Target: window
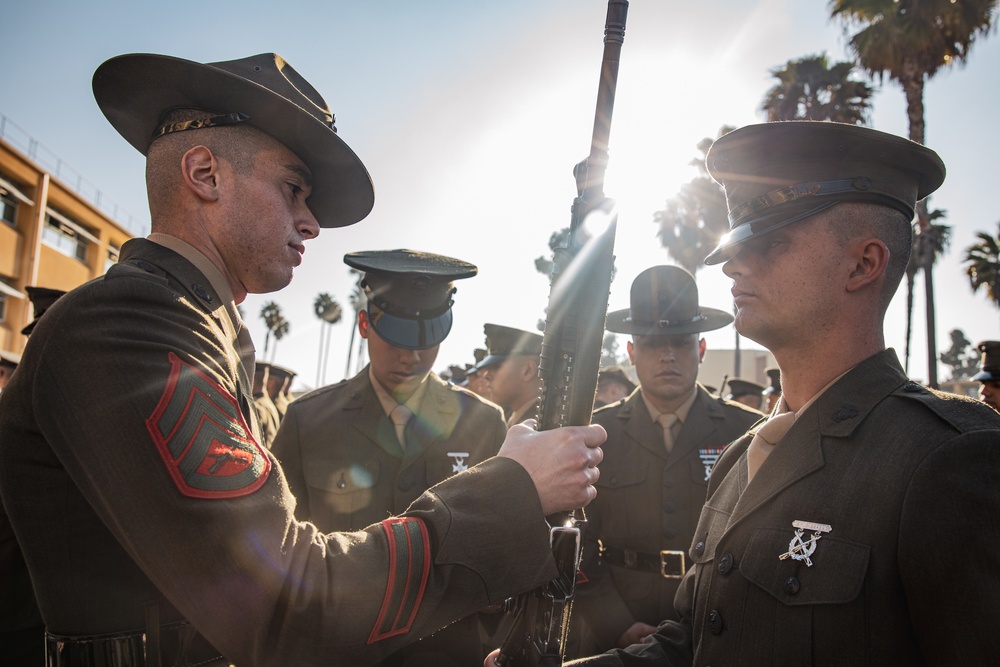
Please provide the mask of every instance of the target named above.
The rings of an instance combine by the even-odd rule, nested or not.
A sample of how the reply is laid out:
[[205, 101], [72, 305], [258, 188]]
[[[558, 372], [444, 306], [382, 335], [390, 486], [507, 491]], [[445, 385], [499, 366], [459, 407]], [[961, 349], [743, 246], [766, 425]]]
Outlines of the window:
[[118, 262], [119, 256], [119, 248], [112, 245], [109, 245], [107, 249], [107, 257], [105, 263], [104, 269], [105, 273], [115, 264]]
[[46, 216], [42, 240], [47, 245], [67, 256], [72, 257], [84, 263], [87, 261], [87, 254], [90, 243], [95, 242], [96, 238], [81, 227], [61, 214], [49, 209]]
[[0, 219], [11, 227], [15, 227], [16, 212], [17, 206], [17, 201], [11, 196], [4, 189], [0, 188]]

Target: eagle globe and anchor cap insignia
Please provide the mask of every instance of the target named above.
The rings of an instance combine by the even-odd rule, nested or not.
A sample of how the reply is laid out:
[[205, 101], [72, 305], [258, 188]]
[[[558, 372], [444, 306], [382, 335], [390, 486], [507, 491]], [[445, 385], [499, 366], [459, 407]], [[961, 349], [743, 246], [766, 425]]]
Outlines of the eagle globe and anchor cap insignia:
[[250, 494], [262, 486], [269, 476], [271, 463], [255, 439], [233, 395], [194, 366], [181, 360], [174, 352], [167, 354], [171, 368], [165, 389], [154, 411], [146, 421], [146, 425], [177, 488], [186, 496], [200, 498], [232, 498]]

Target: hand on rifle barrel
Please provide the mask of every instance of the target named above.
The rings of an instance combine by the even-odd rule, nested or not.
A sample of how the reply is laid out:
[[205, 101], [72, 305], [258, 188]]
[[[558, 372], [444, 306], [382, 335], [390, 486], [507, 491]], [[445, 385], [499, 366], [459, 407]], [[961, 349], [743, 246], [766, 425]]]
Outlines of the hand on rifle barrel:
[[513, 459], [523, 466], [532, 478], [541, 503], [543, 513], [547, 516], [584, 507], [596, 496], [595, 482], [599, 479], [598, 466], [604, 457], [600, 446], [608, 438], [605, 430], [600, 425], [570, 426], [541, 431], [533, 430], [533, 420], [528, 420], [511, 428], [498, 454]]

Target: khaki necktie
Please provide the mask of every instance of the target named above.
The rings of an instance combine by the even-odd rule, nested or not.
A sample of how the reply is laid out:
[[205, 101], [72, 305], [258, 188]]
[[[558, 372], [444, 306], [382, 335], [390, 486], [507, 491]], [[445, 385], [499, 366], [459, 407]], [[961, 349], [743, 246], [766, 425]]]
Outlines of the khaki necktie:
[[755, 433], [747, 452], [748, 474], [748, 481], [752, 479], [766, 458], [795, 422], [795, 412], [785, 412], [774, 416], [767, 420]]
[[391, 412], [389, 416], [394, 425], [398, 441], [405, 451], [407, 447], [405, 430], [406, 426], [413, 414], [405, 405], [397, 405]]
[[672, 430], [674, 426], [678, 421], [677, 415], [671, 413], [669, 414], [662, 414], [657, 418], [657, 422], [663, 427], [663, 433], [664, 445], [668, 453], [671, 452], [674, 446], [674, 436]]

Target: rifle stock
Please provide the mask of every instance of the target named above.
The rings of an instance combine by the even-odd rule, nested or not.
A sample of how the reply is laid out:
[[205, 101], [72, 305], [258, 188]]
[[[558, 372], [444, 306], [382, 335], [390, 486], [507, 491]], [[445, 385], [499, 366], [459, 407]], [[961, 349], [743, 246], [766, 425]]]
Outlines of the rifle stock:
[[[628, 0], [609, 0], [605, 29], [604, 50], [590, 154], [574, 168], [578, 194], [571, 207], [571, 222], [566, 246], [555, 250], [550, 280], [550, 290], [539, 368], [543, 386], [537, 422], [539, 431], [565, 426], [590, 424], [596, 392], [614, 259], [614, 242], [617, 224], [614, 203], [605, 196], [604, 187], [612, 115], [628, 5]], [[563, 661], [586, 520], [582, 509], [549, 516], [551, 546], [559, 575], [541, 587], [508, 601], [508, 610], [514, 614], [514, 621], [496, 660], [501, 667], [558, 667]]]

